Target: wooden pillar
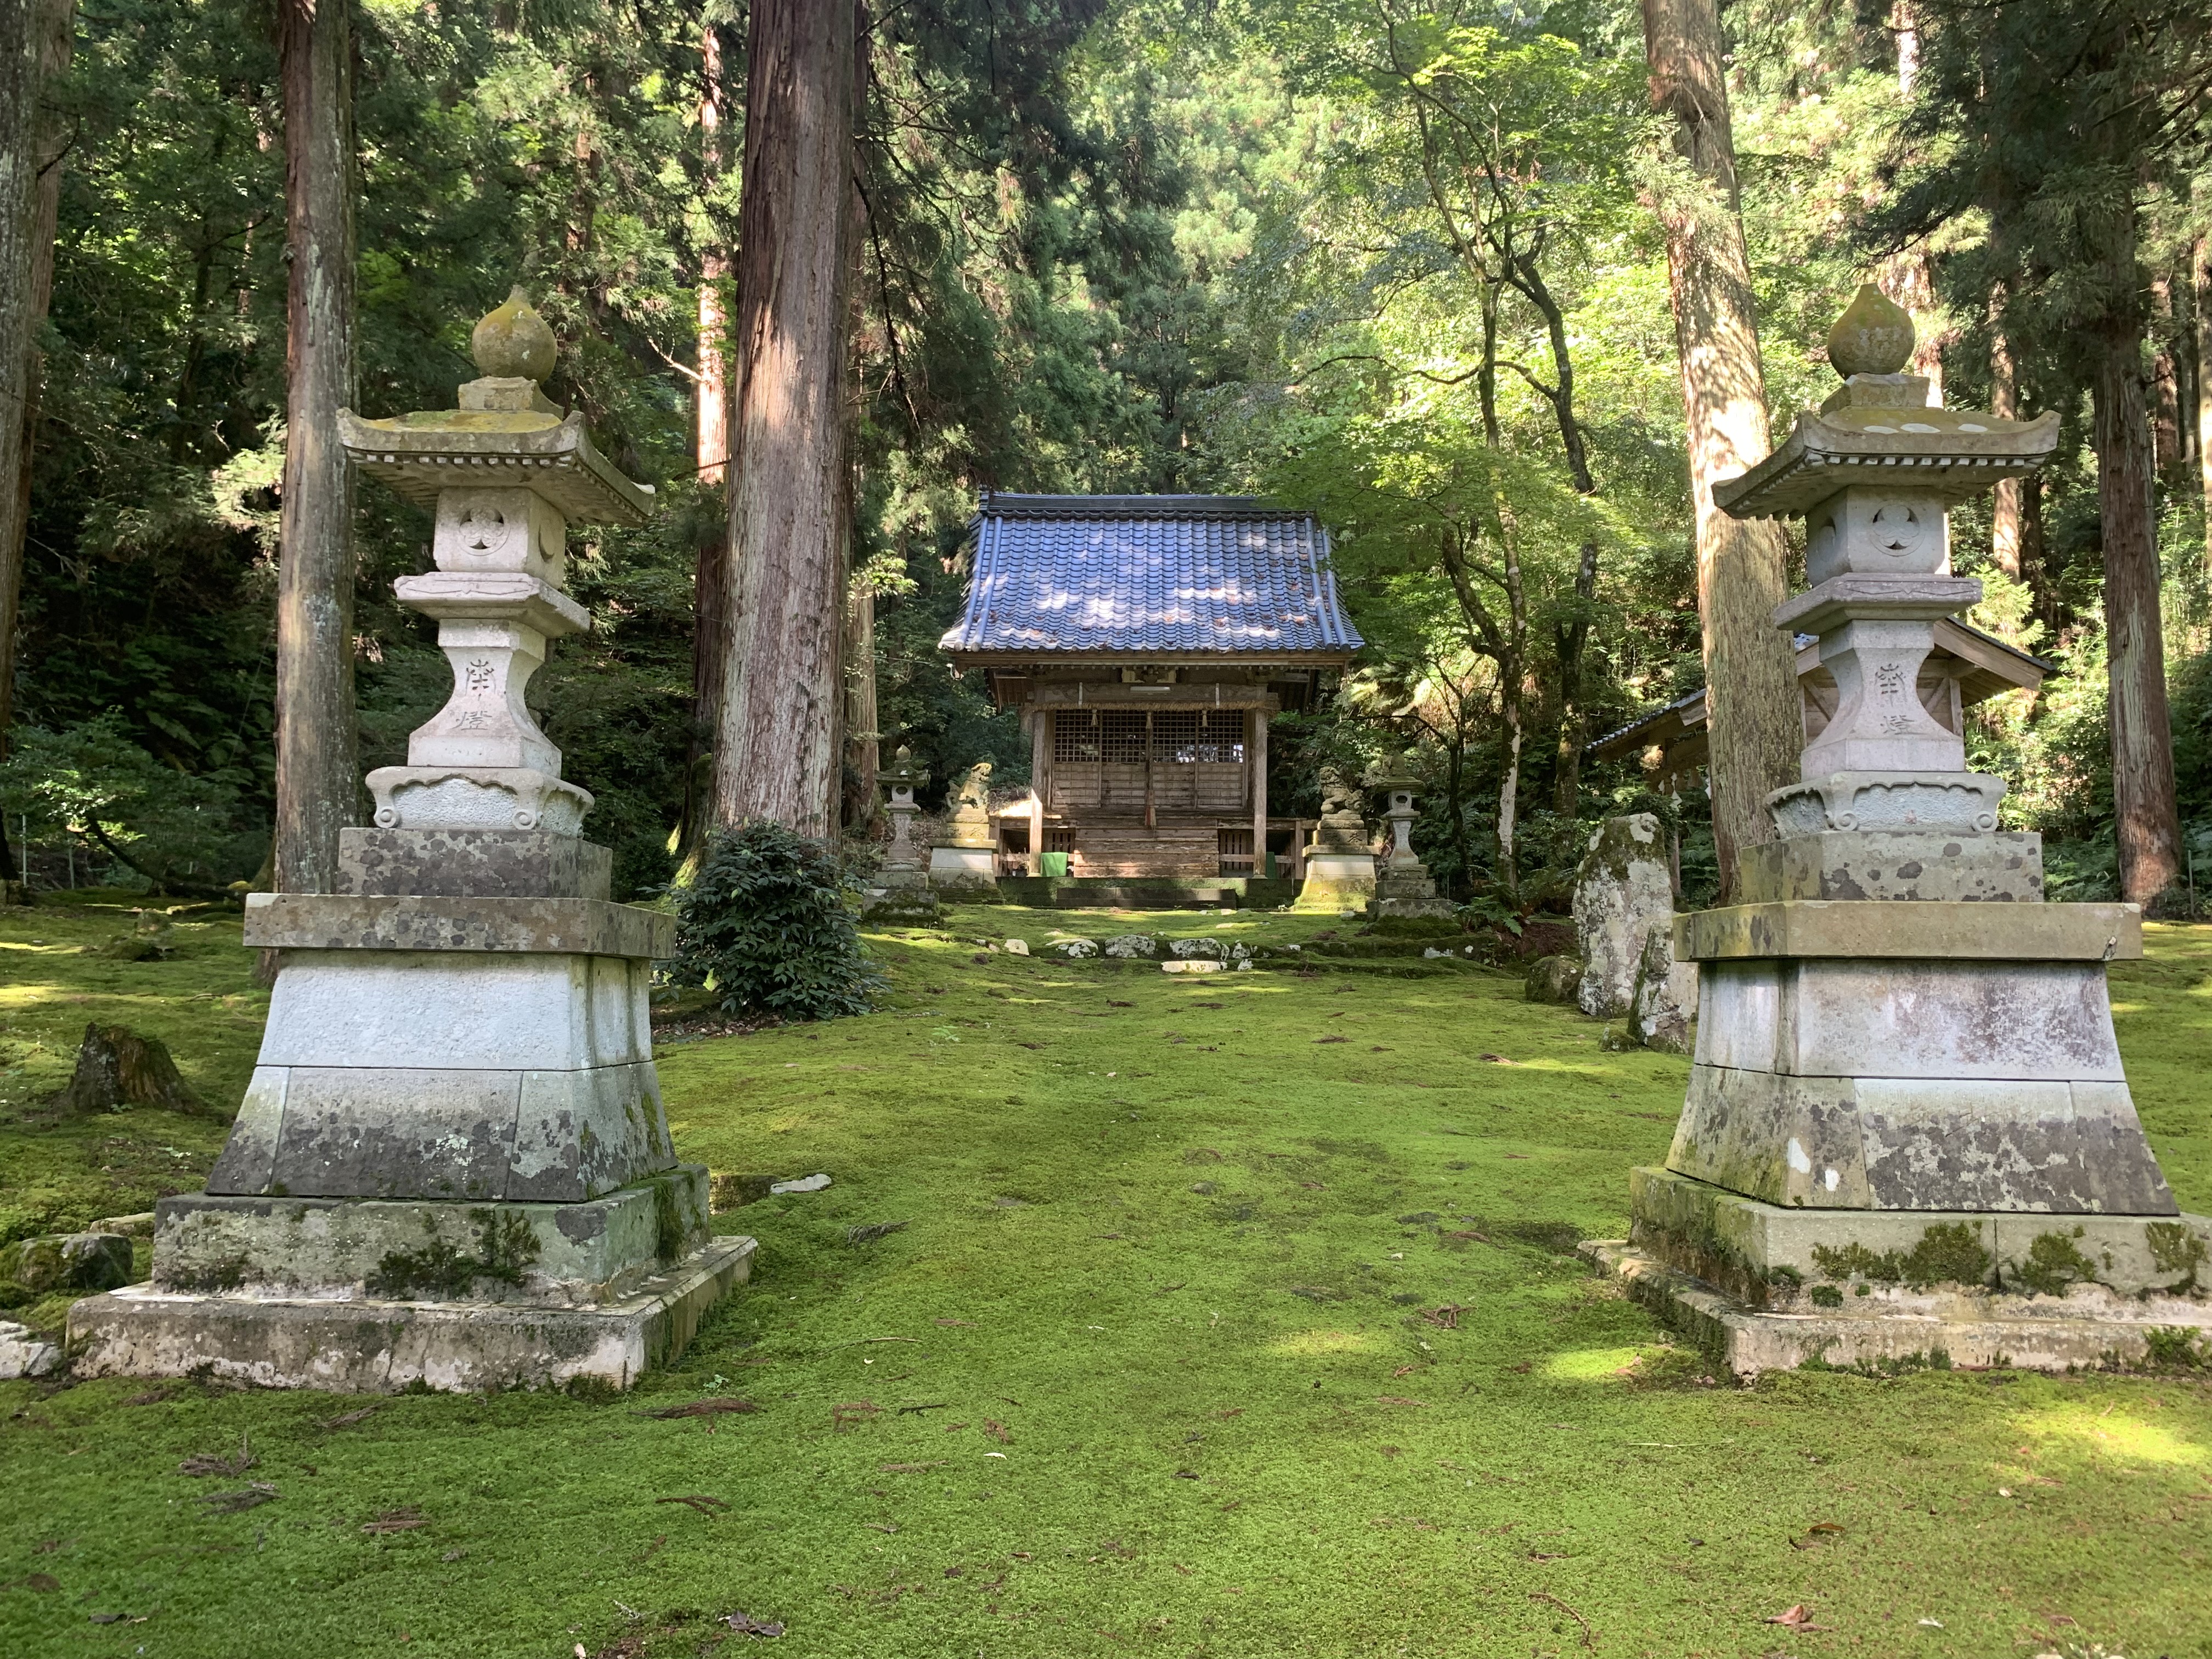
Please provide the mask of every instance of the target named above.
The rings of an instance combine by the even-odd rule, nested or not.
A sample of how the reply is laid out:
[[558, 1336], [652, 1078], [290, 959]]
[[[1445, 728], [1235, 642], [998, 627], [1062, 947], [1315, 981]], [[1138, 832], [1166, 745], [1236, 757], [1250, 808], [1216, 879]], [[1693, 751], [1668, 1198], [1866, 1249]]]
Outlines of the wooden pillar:
[[1254, 851], [1253, 877], [1265, 877], [1267, 850], [1267, 711], [1263, 704], [1250, 710], [1247, 753], [1247, 765], [1253, 817]]
[[1148, 830], [1156, 829], [1157, 823], [1154, 793], [1153, 737], [1152, 711], [1147, 708], [1145, 716], [1144, 823]]
[[1032, 752], [1032, 790], [1030, 847], [1030, 874], [1042, 875], [1043, 867], [1046, 799], [1050, 781], [1050, 763], [1052, 746], [1052, 713], [1032, 702], [1030, 708]]

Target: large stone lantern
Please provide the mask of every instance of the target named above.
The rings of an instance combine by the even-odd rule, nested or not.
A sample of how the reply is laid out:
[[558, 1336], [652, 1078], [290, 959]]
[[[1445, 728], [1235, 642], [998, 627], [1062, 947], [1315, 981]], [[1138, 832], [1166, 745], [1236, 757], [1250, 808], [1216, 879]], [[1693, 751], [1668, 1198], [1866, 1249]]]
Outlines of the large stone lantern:
[[459, 388], [459, 408], [372, 421], [342, 412], [339, 434], [356, 466], [434, 514], [434, 569], [395, 584], [401, 603], [434, 617], [454, 682], [446, 706], [410, 737], [406, 764], [370, 773], [374, 823], [341, 831], [338, 892], [249, 895], [244, 943], [282, 952], [262, 1050], [237, 1121], [203, 1192], [158, 1205], [151, 1283], [76, 1304], [69, 1337], [81, 1373], [212, 1374], [262, 1385], [384, 1391], [414, 1384], [472, 1390], [597, 1379], [623, 1387], [688, 1343], [703, 1309], [748, 1273], [754, 1242], [709, 1234], [705, 1170], [675, 1158], [652, 1055], [647, 996], [653, 960], [673, 953], [667, 916], [609, 901], [610, 853], [579, 833], [592, 797], [561, 776], [562, 755], [533, 720], [522, 693], [551, 640], [586, 629], [590, 617], [562, 588], [568, 525], [644, 520], [652, 495], [614, 470], [539, 389], [554, 362], [554, 337], [518, 292], [475, 330], [479, 379]]
[[1437, 896], [1436, 883], [1410, 843], [1411, 827], [1419, 815], [1414, 801], [1422, 785], [1403, 761], [1370, 774], [1367, 786], [1387, 795], [1389, 805], [1384, 814], [1391, 838], [1389, 848], [1377, 862], [1373, 914], [1378, 917], [1450, 917], [1457, 914], [1457, 906]]
[[1952, 573], [1948, 508], [2044, 461], [2057, 440], [2055, 414], [2027, 422], [1929, 406], [1927, 380], [1900, 373], [1912, 349], [1910, 319], [1866, 287], [1829, 343], [1844, 384], [1758, 467], [1715, 487], [1716, 502], [1738, 518], [1800, 516], [1808, 523], [1808, 590], [1776, 611], [1777, 627], [1814, 635], [1839, 691], [1835, 714], [1808, 732], [1800, 778], [1766, 799], [1779, 838], [1739, 854], [1740, 904], [1676, 918], [1675, 954], [1699, 963], [1699, 1020], [1688, 1095], [1665, 1166], [1632, 1173], [1631, 1248], [1594, 1247], [1741, 1372], [1803, 1364], [2003, 1363], [2047, 1369], [2142, 1360], [2164, 1329], [2212, 1328], [2212, 1221], [2180, 1213], [2136, 1114], [2114, 1036], [2106, 964], [2142, 954], [2141, 913], [2133, 905], [2045, 902], [2039, 836], [1997, 828], [2003, 779], [1967, 769], [1962, 735], [1923, 706], [1915, 687], [1937, 622], [1978, 602], [1981, 583]]

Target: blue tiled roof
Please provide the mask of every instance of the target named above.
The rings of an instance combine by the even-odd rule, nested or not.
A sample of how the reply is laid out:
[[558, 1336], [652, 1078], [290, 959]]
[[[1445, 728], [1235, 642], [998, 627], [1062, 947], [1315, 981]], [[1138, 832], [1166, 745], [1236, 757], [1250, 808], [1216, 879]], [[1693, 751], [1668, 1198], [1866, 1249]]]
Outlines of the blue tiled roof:
[[1220, 496], [1045, 496], [989, 493], [981, 502], [966, 611], [940, 642], [947, 652], [1253, 653], [1325, 653], [1340, 659], [1364, 643], [1341, 612], [1331, 571], [1328, 536], [1310, 516], [1270, 507], [1252, 498]]

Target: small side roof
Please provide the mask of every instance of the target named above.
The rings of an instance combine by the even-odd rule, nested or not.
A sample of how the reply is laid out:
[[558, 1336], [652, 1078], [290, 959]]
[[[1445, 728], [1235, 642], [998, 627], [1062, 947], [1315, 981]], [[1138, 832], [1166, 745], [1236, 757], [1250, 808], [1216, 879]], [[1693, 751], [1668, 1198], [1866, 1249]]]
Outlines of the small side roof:
[[964, 613], [939, 644], [958, 660], [992, 663], [1075, 656], [1292, 659], [1317, 665], [1342, 665], [1364, 643], [1341, 611], [1329, 565], [1328, 536], [1310, 516], [1242, 495], [1071, 496], [986, 493], [975, 520], [974, 564]]

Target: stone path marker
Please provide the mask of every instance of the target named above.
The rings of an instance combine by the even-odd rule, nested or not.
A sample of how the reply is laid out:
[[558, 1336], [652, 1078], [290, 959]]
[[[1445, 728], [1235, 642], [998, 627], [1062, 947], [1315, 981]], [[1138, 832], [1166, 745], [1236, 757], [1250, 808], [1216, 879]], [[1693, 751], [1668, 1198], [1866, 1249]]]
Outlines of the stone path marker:
[[339, 893], [250, 895], [244, 943], [283, 952], [258, 1067], [206, 1191], [158, 1205], [152, 1281], [76, 1303], [69, 1318], [69, 1352], [81, 1375], [211, 1373], [258, 1384], [385, 1392], [416, 1382], [467, 1391], [594, 1378], [623, 1387], [684, 1348], [706, 1307], [749, 1275], [755, 1241], [710, 1234], [706, 1170], [675, 1159], [652, 1057], [647, 997], [652, 961], [673, 954], [670, 918], [608, 900], [611, 854], [579, 833], [592, 797], [561, 776], [561, 754], [532, 720], [522, 692], [551, 639], [584, 630], [590, 619], [563, 588], [566, 529], [572, 522], [642, 523], [653, 501], [594, 451], [579, 415], [563, 418], [538, 388], [553, 362], [553, 337], [518, 292], [476, 331], [480, 379], [460, 387], [459, 409], [372, 421], [342, 413], [340, 434], [358, 466], [435, 513], [434, 570], [396, 583], [400, 601], [435, 618], [455, 683], [447, 706], [410, 737], [407, 763], [369, 773], [375, 823], [342, 831]]
[[1948, 507], [2041, 463], [2057, 442], [2056, 415], [2024, 423], [1927, 406], [1928, 381], [1905, 374], [1911, 326], [1899, 311], [1879, 354], [1850, 339], [1832, 353], [1847, 380], [1766, 461], [1714, 492], [1736, 517], [1804, 516], [1810, 589], [1778, 609], [1776, 625], [1815, 635], [1840, 693], [1834, 716], [1808, 737], [1801, 779], [1766, 800], [1782, 838], [1741, 854], [1741, 904], [1677, 918], [1675, 954], [1700, 965], [1700, 1013], [1689, 1093], [1665, 1167], [1632, 1172], [1631, 1241], [1584, 1247], [1742, 1373], [1804, 1364], [1998, 1364], [2045, 1369], [2140, 1362], [2172, 1343], [2212, 1343], [2212, 1220], [2180, 1213], [2136, 1117], [2114, 1038], [2105, 965], [2142, 955], [2140, 911], [2131, 905], [2045, 903], [2039, 836], [1996, 830], [2003, 779], [1966, 770], [1962, 739], [1923, 708], [1914, 688], [1937, 620], [1977, 603], [1981, 584], [1950, 574]]

